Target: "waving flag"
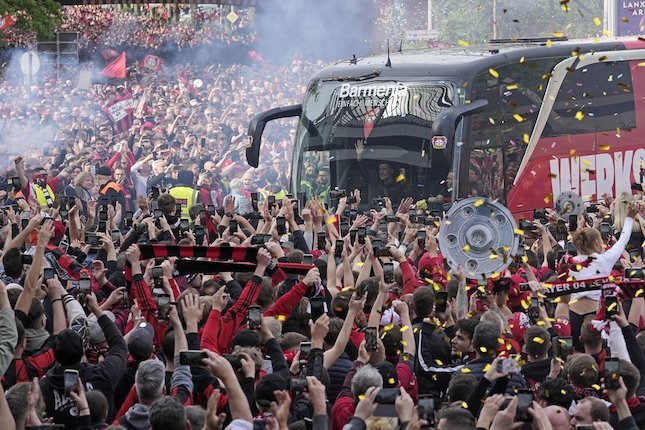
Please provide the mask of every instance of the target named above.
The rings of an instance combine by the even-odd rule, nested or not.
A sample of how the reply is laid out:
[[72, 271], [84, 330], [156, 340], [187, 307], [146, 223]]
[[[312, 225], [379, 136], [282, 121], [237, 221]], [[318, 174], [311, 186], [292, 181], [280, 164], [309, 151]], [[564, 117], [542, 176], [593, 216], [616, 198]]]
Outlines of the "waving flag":
[[5, 15], [4, 17], [0, 17], [0, 31], [3, 31], [15, 24], [15, 21], [11, 15]]
[[122, 79], [126, 78], [126, 58], [125, 53], [122, 53], [113, 61], [104, 68], [101, 72], [102, 75], [113, 79]]

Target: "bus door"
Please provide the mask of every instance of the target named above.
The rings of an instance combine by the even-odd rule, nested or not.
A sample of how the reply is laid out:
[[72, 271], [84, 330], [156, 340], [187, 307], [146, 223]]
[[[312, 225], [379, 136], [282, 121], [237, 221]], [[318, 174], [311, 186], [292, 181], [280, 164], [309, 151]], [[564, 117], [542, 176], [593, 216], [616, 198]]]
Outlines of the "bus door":
[[[615, 196], [622, 192], [630, 192], [630, 184], [639, 181], [640, 168], [645, 164], [645, 71], [645, 49], [588, 53], [583, 58], [573, 57], [558, 63], [553, 70], [528, 146], [524, 154], [512, 187], [507, 196], [507, 207], [518, 216], [530, 218], [534, 208], [553, 207], [553, 199], [563, 192], [572, 191], [582, 196], [585, 201], [599, 201], [605, 193]], [[645, 48], [644, 42], [638, 47]]]

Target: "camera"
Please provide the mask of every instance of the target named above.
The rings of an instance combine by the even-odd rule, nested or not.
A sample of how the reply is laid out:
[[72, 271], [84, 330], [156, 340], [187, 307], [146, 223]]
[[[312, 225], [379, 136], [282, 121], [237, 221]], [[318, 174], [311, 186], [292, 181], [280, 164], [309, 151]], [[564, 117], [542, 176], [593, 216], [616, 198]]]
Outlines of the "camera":
[[380, 208], [384, 207], [384, 199], [382, 198], [376, 198], [372, 199], [372, 207], [376, 208]]
[[535, 220], [539, 220], [546, 219], [546, 209], [534, 209], [533, 218]]
[[241, 358], [237, 355], [228, 354], [223, 356], [231, 365], [234, 370], [236, 371], [242, 368]]
[[532, 231], [536, 229], [536, 227], [529, 221], [525, 219], [520, 219], [519, 222], [519, 229], [525, 231]]

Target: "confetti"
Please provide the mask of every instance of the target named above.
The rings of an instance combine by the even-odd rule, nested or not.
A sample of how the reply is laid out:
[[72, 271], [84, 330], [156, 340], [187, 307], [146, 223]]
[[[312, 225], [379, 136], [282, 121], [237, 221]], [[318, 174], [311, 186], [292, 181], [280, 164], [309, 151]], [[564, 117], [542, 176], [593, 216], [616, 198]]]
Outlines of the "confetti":
[[585, 117], [585, 115], [582, 111], [578, 111], [575, 116], [576, 119], [580, 121], [581, 120]]
[[463, 47], [467, 47], [469, 46], [469, 42], [460, 39], [459, 41], [458, 39], [458, 45]]
[[386, 326], [382, 329], [385, 331], [388, 331], [393, 329], [394, 328], [394, 324], [390, 324]]
[[521, 236], [525, 234], [524, 230], [518, 229], [520, 228], [515, 228], [514, 231], [514, 233], [519, 235]]
[[498, 72], [494, 69], [490, 68], [489, 71], [490, 75], [491, 75], [496, 78], [500, 77], [499, 76], [499, 72]]
[[462, 374], [463, 373], [471, 373], [471, 369], [464, 367], [461, 369]]
[[468, 405], [467, 402], [463, 401], [462, 400], [461, 407], [464, 409], [468, 409]]
[[507, 85], [506, 88], [508, 90], [514, 90], [518, 88], [518, 85], [516, 84], [509, 84], [511, 85]]
[[283, 322], [287, 320], [285, 319], [287, 319], [285, 315], [278, 315], [277, 318], [277, 320]]
[[469, 249], [471, 249], [469, 244], [467, 244], [463, 247], [463, 251], [467, 252], [471, 250]]
[[548, 39], [545, 44], [545, 45], [547, 48], [551, 48], [552, 46], [552, 41], [549, 39]]
[[560, 32], [555, 32], [553, 33], [554, 37], [555, 37], [559, 38], [564, 37], [564, 33]]
[[602, 24], [602, 22], [600, 18], [599, 17], [595, 17], [593, 20], [594, 24], [597, 26], [601, 26]]
[[392, 385], [396, 384], [396, 380], [393, 378], [389, 378], [388, 381], [388, 383]]
[[513, 117], [516, 121], [521, 123], [522, 121], [523, 123], [524, 119], [521, 115], [517, 114], [514, 114]]
[[410, 328], [410, 327], [406, 325], [400, 328], [400, 332], [402, 333], [406, 331]]
[[440, 366], [444, 365], [443, 364], [443, 362], [441, 360], [437, 359], [435, 359], [435, 362]]
[[599, 148], [602, 151], [606, 151], [610, 150], [610, 145], [600, 145]]
[[475, 208], [476, 207], [478, 207], [483, 205], [484, 204], [484, 200], [482, 199], [480, 199], [478, 200], [474, 203]]
[[487, 352], [487, 348], [483, 346], [482, 346], [479, 348], [482, 353], [486, 353]]
[[528, 144], [530, 140], [530, 135], [528, 133], [524, 133], [523, 136], [523, 142], [526, 144]]
[[569, 156], [572, 157], [574, 156], [576, 152], [575, 149], [571, 149], [569, 152]]
[[525, 56], [521, 57], [519, 62], [522, 63], [526, 62], [525, 61], [525, 57], [523, 57]]

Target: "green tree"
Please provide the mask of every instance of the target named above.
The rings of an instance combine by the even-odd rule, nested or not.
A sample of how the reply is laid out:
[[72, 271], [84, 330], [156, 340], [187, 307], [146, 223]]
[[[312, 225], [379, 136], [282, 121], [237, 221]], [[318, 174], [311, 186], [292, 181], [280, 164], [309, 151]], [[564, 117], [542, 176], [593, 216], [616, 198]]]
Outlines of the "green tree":
[[0, 15], [4, 16], [10, 14], [16, 17], [16, 27], [22, 30], [32, 31], [36, 33], [38, 37], [45, 38], [50, 36], [61, 20], [61, 4], [54, 0], [0, 0]]

